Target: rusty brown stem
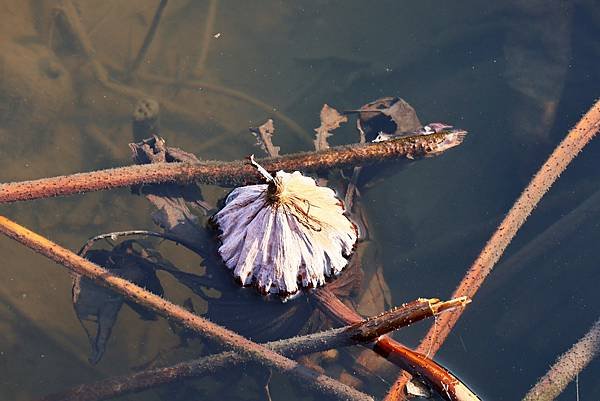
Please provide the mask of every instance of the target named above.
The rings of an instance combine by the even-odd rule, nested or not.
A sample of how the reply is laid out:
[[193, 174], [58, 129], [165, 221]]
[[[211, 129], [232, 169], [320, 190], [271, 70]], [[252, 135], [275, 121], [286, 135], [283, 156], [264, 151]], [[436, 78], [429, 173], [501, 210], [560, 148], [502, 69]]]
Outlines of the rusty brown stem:
[[[442, 302], [436, 299], [419, 299], [379, 315], [348, 326], [313, 334], [265, 343], [265, 347], [290, 358], [330, 349], [370, 342], [382, 335], [442, 311], [462, 306], [462, 300], [453, 300]], [[39, 401], [97, 401], [130, 393], [188, 378], [197, 377], [218, 371], [247, 361], [246, 357], [238, 353], [229, 351], [196, 359], [171, 366], [147, 370], [129, 375], [115, 377], [89, 384], [83, 384], [61, 392], [45, 396]]]
[[[413, 375], [425, 381], [445, 399], [449, 401], [479, 401], [478, 397], [465, 385], [457, 378], [444, 368], [424, 355], [409, 349], [393, 339], [384, 335], [367, 346], [374, 351], [399, 367], [408, 371]], [[314, 299], [325, 313], [336, 320], [345, 323], [357, 322], [363, 319], [357, 313], [342, 302], [327, 288], [314, 291]], [[462, 307], [452, 309], [461, 310], [471, 301], [464, 297], [451, 300], [457, 305]], [[432, 307], [431, 315], [438, 314], [442, 310], [436, 310]]]
[[[518, 231], [540, 200], [570, 163], [598, 132], [600, 128], [600, 101], [597, 101], [568, 134], [552, 153], [536, 174], [522, 193], [469, 269], [459, 285], [453, 293], [453, 297], [466, 296], [472, 299]], [[418, 351], [433, 356], [441, 346], [462, 314], [462, 310], [458, 310], [443, 315], [429, 331], [418, 347]], [[408, 380], [407, 376], [403, 375], [394, 384], [386, 397], [386, 401], [394, 401], [404, 399], [404, 387]]]
[[144, 59], [151, 44], [154, 38], [163, 12], [169, 0], [160, 0], [159, 4], [156, 10], [152, 21], [143, 41], [142, 45], [139, 50], [136, 57], [127, 72], [127, 76], [129, 77], [133, 76], [139, 67], [141, 63]]
[[[245, 161], [222, 162], [212, 161], [204, 161], [197, 163], [160, 163], [131, 166], [21, 182], [8, 183], [0, 185], [0, 203], [54, 197], [115, 188], [133, 185], [166, 182], [175, 182], [184, 183], [192, 181], [207, 184], [216, 184], [233, 186], [261, 182], [261, 176]], [[426, 156], [430, 150], [444, 139], [439, 133], [426, 136], [416, 136], [376, 143], [345, 145], [317, 152], [296, 153], [276, 158], [260, 159], [260, 164], [269, 171], [284, 170], [288, 171], [299, 170], [310, 172], [368, 164], [406, 157], [415, 158]]]
[[103, 268], [89, 261], [4, 217], [0, 215], [0, 232], [33, 250], [66, 267], [73, 272], [86, 277], [98, 284], [109, 288], [138, 304], [148, 308], [169, 319], [191, 329], [208, 338], [240, 353], [252, 361], [287, 374], [298, 383], [321, 393], [339, 400], [372, 400], [372, 397], [322, 374], [313, 371], [292, 360], [247, 339], [238, 334], [198, 316], [126, 280], [114, 275]]

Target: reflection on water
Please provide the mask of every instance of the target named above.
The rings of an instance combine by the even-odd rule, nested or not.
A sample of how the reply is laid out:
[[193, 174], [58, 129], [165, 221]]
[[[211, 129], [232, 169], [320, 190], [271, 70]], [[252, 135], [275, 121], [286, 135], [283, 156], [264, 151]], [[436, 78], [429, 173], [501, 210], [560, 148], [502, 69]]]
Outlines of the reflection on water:
[[[399, 95], [415, 107], [422, 121], [450, 122], [471, 132], [464, 145], [438, 158], [397, 166], [399, 171], [361, 194], [394, 305], [423, 296], [447, 297], [529, 178], [568, 129], [598, 96], [600, 14], [592, 1], [551, 3], [527, 1], [404, 4], [399, 2], [337, 2], [169, 1], [144, 63], [133, 76], [127, 73], [154, 15], [156, 2], [74, 1], [75, 10], [92, 42], [96, 60], [109, 72], [113, 86], [97, 82], [97, 73], [65, 30], [51, 2], [6, 0], [0, 6], [0, 148], [3, 182], [128, 164], [132, 109], [138, 94], [118, 89], [124, 83], [161, 101], [161, 130], [168, 143], [209, 159], [237, 159], [257, 150], [247, 129], [273, 117], [277, 127], [275, 142], [285, 152], [310, 149], [321, 106], [325, 102], [339, 109], [350, 109], [382, 96]], [[513, 400], [523, 395], [550, 363], [588, 330], [600, 312], [594, 296], [598, 280], [594, 248], [600, 238], [597, 210], [584, 202], [598, 191], [600, 146], [592, 142], [542, 202], [440, 352], [439, 360], [466, 380], [484, 399]], [[191, 358], [203, 349], [198, 339], [183, 349], [165, 321], [143, 321], [126, 306], [121, 312], [103, 360], [96, 366], [88, 364], [88, 343], [71, 307], [69, 275], [43, 258], [2, 237], [0, 241], [4, 278], [0, 284], [0, 333], [1, 399], [25, 400], [83, 382], [125, 373], [150, 363], [163, 364]], [[123, 190], [3, 206], [3, 214], [75, 250], [90, 236], [104, 232], [152, 227], [148, 202]], [[241, 371], [151, 391], [125, 399], [237, 398], [262, 399], [261, 383]], [[581, 399], [600, 398], [599, 366], [596, 360], [579, 377]], [[199, 257], [178, 247], [161, 244], [161, 249], [178, 267], [195, 273], [201, 269]], [[167, 276], [161, 278], [169, 298], [180, 304], [194, 295]], [[382, 396], [396, 372], [376, 377], [366, 390]], [[422, 324], [396, 335], [404, 342], [415, 345], [428, 325]], [[281, 398], [290, 387], [277, 375], [270, 386], [274, 399]], [[353, 129], [337, 131], [332, 143], [356, 141]], [[214, 202], [226, 194], [227, 189], [206, 188], [205, 196]], [[262, 301], [255, 294], [242, 294], [259, 309]], [[344, 352], [330, 369], [353, 358]], [[561, 399], [573, 399], [575, 389], [570, 387]], [[292, 385], [295, 399], [308, 397]], [[227, 386], [234, 377], [237, 387]], [[567, 218], [583, 213], [586, 218]]]

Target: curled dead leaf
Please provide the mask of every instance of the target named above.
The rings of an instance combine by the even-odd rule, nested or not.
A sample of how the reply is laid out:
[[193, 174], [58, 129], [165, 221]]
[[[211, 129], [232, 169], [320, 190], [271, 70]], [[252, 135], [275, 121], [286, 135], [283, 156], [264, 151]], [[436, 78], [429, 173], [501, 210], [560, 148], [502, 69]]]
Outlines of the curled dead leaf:
[[274, 124], [272, 119], [268, 119], [266, 122], [257, 128], [250, 128], [250, 130], [257, 140], [257, 145], [261, 147], [269, 156], [274, 157], [279, 157], [280, 147], [273, 145], [272, 141], [272, 137], [275, 131]]
[[347, 117], [341, 114], [335, 109], [326, 104], [321, 108], [320, 117], [321, 125], [315, 129], [316, 133], [316, 137], [314, 141], [315, 148], [317, 151], [327, 149], [330, 147], [326, 139], [331, 136], [331, 131], [339, 128], [341, 124], [347, 122]]

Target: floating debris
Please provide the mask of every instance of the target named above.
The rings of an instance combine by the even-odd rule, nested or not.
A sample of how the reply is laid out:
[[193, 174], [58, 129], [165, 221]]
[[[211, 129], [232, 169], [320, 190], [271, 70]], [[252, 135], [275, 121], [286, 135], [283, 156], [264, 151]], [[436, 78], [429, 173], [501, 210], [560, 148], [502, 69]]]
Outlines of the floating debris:
[[290, 173], [279, 171], [273, 176], [257, 163], [251, 156], [251, 163], [265, 177], [267, 184], [251, 185], [237, 188], [227, 197], [225, 206], [213, 219], [222, 231], [220, 238], [222, 243], [218, 251], [228, 268], [232, 269], [236, 278], [244, 285], [254, 285], [263, 293], [279, 294], [284, 296], [296, 293], [300, 287], [316, 287], [324, 284], [326, 278], [338, 275], [346, 265], [357, 239], [357, 227], [345, 216], [343, 203], [330, 188], [317, 186], [316, 181], [297, 172]]
[[275, 157], [279, 156], [280, 147], [273, 145], [272, 141], [272, 137], [275, 132], [274, 124], [272, 119], [268, 119], [265, 123], [260, 126], [256, 128], [250, 128], [250, 132], [254, 135], [257, 141], [257, 146], [261, 147], [264, 152], [271, 157]]
[[321, 123], [319, 127], [315, 129], [316, 134], [316, 138], [314, 141], [315, 150], [319, 151], [330, 148], [327, 138], [331, 136], [331, 131], [339, 128], [341, 124], [346, 123], [348, 120], [347, 116], [341, 114], [335, 109], [326, 104], [325, 103], [320, 113], [320, 117]]

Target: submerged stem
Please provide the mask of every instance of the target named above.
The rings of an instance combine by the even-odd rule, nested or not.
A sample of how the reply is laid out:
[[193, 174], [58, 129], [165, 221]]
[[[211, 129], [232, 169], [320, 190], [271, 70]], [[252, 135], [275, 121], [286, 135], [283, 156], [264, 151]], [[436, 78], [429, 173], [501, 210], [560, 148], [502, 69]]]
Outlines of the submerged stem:
[[133, 76], [144, 59], [149, 48], [155, 36], [163, 11], [167, 4], [168, 0], [160, 0], [159, 4], [155, 13], [150, 27], [145, 37], [136, 57], [128, 71], [127, 76], [129, 77]]

